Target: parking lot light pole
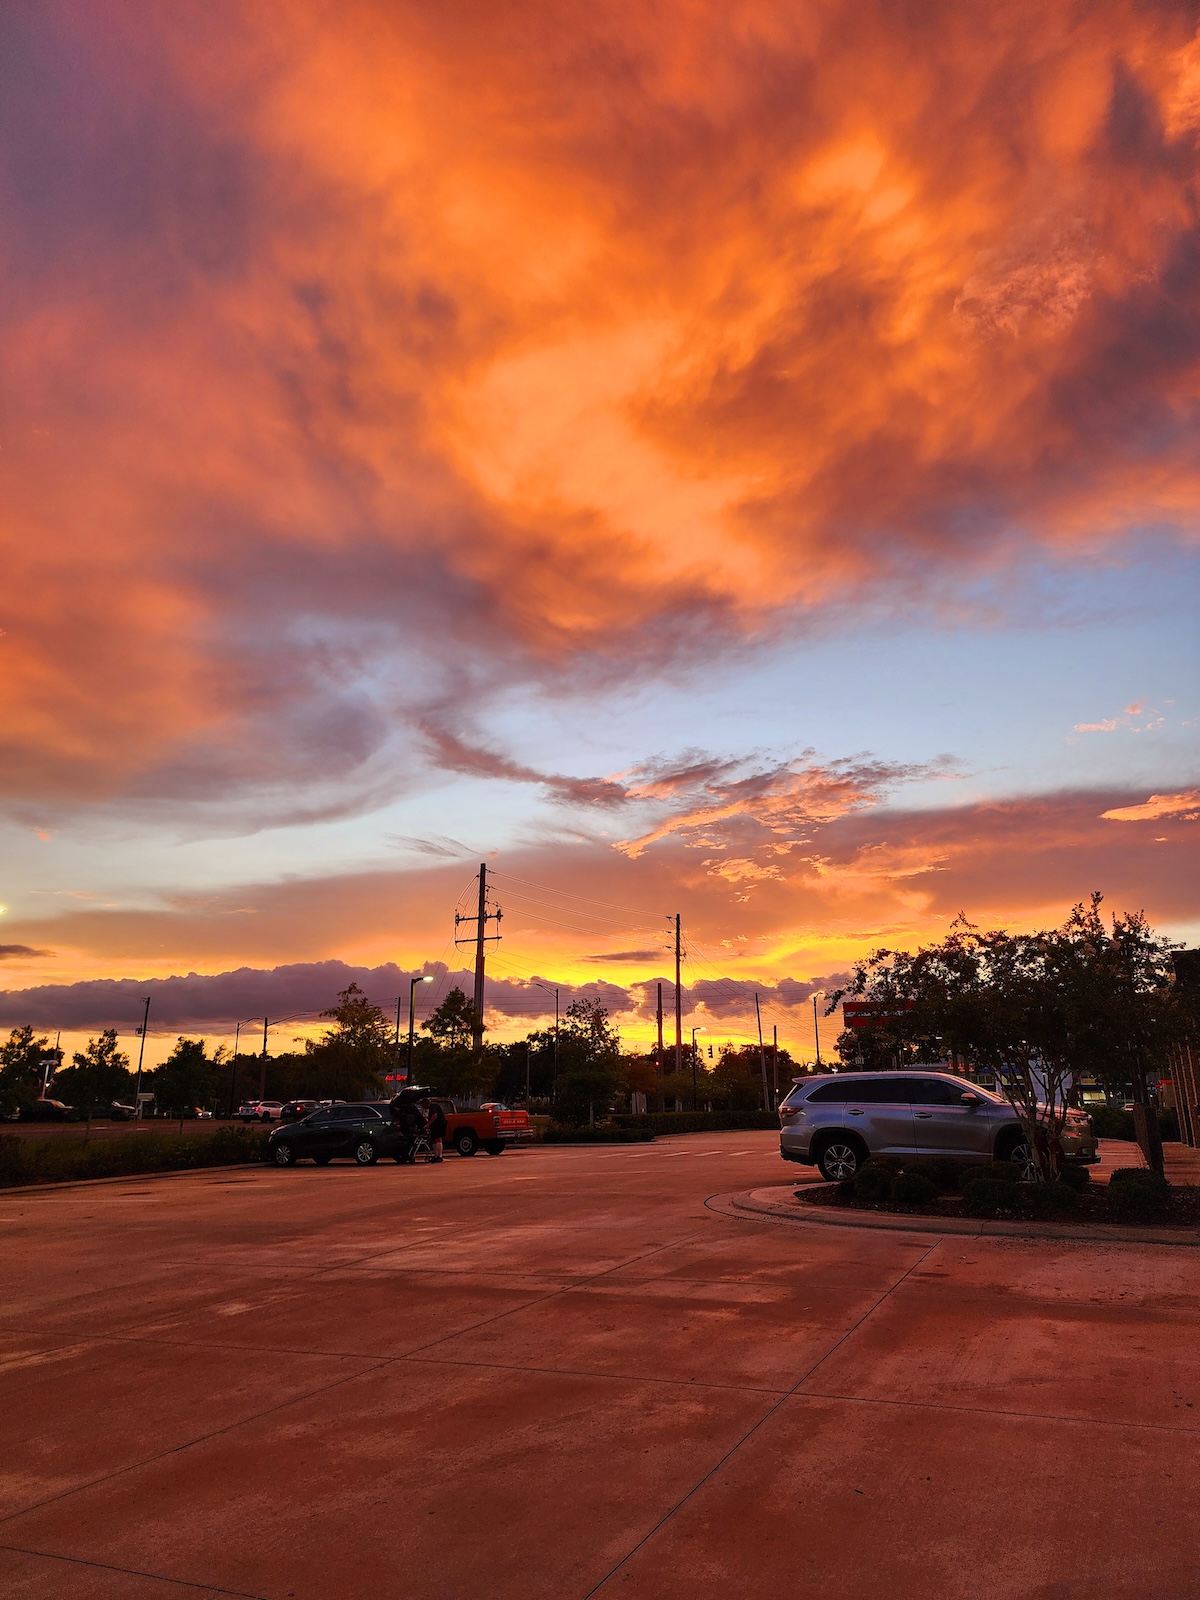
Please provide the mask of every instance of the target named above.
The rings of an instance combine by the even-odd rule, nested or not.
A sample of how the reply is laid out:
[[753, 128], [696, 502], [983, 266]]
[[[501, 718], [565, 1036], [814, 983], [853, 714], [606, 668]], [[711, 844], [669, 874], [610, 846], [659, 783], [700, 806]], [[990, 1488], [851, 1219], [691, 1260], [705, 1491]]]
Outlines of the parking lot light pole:
[[415, 989], [418, 983], [433, 983], [432, 975], [415, 976], [410, 979], [410, 994], [408, 1040], [407, 1086], [411, 1086], [413, 1080], [414, 1062], [415, 999]]
[[531, 980], [535, 985], [548, 993], [553, 992], [555, 1000], [554, 1053], [553, 1064], [553, 1076], [556, 1081], [558, 1073], [559, 1061], [559, 988], [554, 986], [552, 992], [550, 986], [538, 980]]
[[137, 1030], [140, 1036], [140, 1040], [137, 1071], [135, 1087], [135, 1119], [140, 1121], [142, 1116], [141, 1091], [145, 1042], [148, 1025], [148, 1017], [150, 1006], [150, 997], [146, 997], [144, 1004], [144, 1014], [142, 1026]]
[[708, 1030], [703, 1026], [692, 1027], [691, 1033], [692, 1035], [691, 1044], [693, 1089], [693, 1112], [698, 1111], [697, 1063], [696, 1042], [696, 1033]]

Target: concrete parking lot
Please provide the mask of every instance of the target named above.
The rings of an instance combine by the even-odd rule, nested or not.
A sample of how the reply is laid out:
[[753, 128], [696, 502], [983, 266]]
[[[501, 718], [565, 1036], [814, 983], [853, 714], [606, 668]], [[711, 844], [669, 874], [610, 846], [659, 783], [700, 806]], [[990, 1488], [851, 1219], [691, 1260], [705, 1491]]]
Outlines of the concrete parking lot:
[[367, 1597], [707, 1597], [823, 1595], [961, 1600], [1156, 1600], [1197, 1595], [1200, 1250], [959, 1238], [729, 1219], [705, 1199], [807, 1175], [781, 1166], [769, 1132], [664, 1139], [649, 1147], [546, 1148], [425, 1167], [230, 1170], [0, 1196], [0, 1589], [15, 1600], [158, 1600], [183, 1593], [333, 1600]]

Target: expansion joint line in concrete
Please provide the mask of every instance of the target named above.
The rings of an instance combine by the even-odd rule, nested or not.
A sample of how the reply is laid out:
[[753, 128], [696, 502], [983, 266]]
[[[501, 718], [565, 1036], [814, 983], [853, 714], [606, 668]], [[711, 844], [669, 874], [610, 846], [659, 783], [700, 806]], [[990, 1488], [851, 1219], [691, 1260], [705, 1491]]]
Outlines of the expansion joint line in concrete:
[[205, 1594], [229, 1596], [237, 1600], [265, 1600], [265, 1597], [241, 1591], [234, 1591], [212, 1584], [171, 1577], [139, 1569], [133, 1569], [79, 1557], [61, 1555], [54, 1552], [0, 1543], [0, 1550], [96, 1570], [113, 1572], [126, 1576], [142, 1578], [181, 1588], [201, 1591]]
[[938, 1246], [938, 1240], [921, 1251], [917, 1258], [862, 1314], [746, 1431], [655, 1524], [652, 1528], [583, 1595], [582, 1600], [591, 1600], [663, 1529], [699, 1492], [780, 1410], [845, 1342], [864, 1325]]
[[442, 1335], [411, 1351], [377, 1360], [371, 1364], [323, 1384], [152, 1455], [126, 1464], [100, 1476], [4, 1514], [0, 1516], [0, 1525], [188, 1450], [298, 1404], [302, 1404], [357, 1379], [423, 1354], [439, 1345], [551, 1300], [573, 1288], [590, 1285], [615, 1272], [663, 1252], [692, 1242], [701, 1235], [690, 1235], [657, 1246], [565, 1287], [559, 1287], [538, 1298], [482, 1319], [466, 1328]]

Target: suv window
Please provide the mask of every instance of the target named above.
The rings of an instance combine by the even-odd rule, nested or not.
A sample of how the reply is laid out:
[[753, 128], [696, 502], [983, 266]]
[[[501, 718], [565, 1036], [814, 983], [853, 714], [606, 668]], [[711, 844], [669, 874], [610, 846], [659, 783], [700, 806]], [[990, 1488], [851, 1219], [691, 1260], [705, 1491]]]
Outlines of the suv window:
[[846, 1085], [848, 1100], [864, 1104], [908, 1104], [910, 1080], [890, 1074], [880, 1074], [870, 1079], [860, 1079]]
[[911, 1080], [912, 1103], [923, 1105], [949, 1105], [962, 1106], [961, 1097], [964, 1091], [960, 1085], [932, 1078], [915, 1078]]
[[360, 1120], [362, 1114], [359, 1108], [352, 1106], [343, 1106], [333, 1107], [329, 1114], [332, 1121], [339, 1122], [355, 1122]]
[[857, 1087], [857, 1083], [850, 1083], [837, 1080], [819, 1086], [809, 1094], [807, 1103], [845, 1102], [851, 1099]]

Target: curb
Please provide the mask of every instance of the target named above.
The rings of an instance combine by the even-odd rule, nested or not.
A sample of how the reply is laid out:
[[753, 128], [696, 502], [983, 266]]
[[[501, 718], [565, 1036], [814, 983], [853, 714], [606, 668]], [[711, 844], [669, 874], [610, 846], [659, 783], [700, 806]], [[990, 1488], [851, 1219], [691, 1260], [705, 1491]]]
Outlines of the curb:
[[9, 1197], [60, 1193], [64, 1191], [120, 1183], [129, 1184], [213, 1173], [222, 1173], [265, 1169], [266, 1163], [257, 1160], [227, 1165], [168, 1169], [156, 1172], [131, 1174], [89, 1179], [81, 1179], [39, 1184], [0, 1186], [0, 1204]]
[[802, 1215], [795, 1201], [784, 1201], [773, 1196], [794, 1193], [794, 1185], [710, 1197], [707, 1207], [729, 1216], [750, 1215], [801, 1226], [810, 1225], [945, 1236], [1004, 1237], [1074, 1241], [1097, 1244], [1153, 1244], [1200, 1249], [1200, 1232], [1181, 1229], [1151, 1228], [1096, 1224], [1086, 1229], [1056, 1222], [1035, 1225], [1013, 1222], [949, 1218], [942, 1221], [921, 1217], [904, 1218], [900, 1216], [866, 1213], [821, 1216], [816, 1206], [805, 1206]]

